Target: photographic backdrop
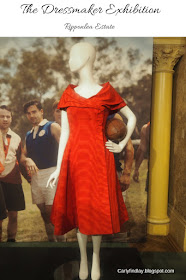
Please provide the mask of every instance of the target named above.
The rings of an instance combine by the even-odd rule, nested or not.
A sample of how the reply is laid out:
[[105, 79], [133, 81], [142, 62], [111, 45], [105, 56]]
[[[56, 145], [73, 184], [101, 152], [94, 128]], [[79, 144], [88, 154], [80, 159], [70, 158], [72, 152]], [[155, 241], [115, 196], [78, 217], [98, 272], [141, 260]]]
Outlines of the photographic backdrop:
[[[96, 81], [101, 84], [109, 81], [126, 102], [137, 118], [137, 125], [132, 137], [135, 152], [134, 157], [136, 156], [136, 152], [140, 141], [140, 133], [142, 126], [150, 121], [151, 88], [152, 66], [152, 52], [153, 42], [152, 38], [107, 38], [105, 37], [95, 38], [4, 38], [0, 37], [0, 104], [7, 104], [11, 107], [13, 114], [12, 130], [19, 134], [24, 142], [26, 133], [31, 127], [23, 112], [23, 104], [32, 99], [38, 99], [42, 102], [44, 111], [44, 117], [49, 120], [53, 120], [52, 109], [52, 105], [55, 100], [59, 100], [62, 93], [69, 83], [77, 84], [78, 80], [76, 74], [72, 74], [69, 68], [68, 62], [69, 56], [69, 50], [72, 45], [80, 41], [87, 41], [91, 43], [96, 47], [97, 53], [94, 72]], [[139, 182], [134, 182], [132, 177], [135, 163], [135, 157], [133, 164], [131, 175], [131, 182], [126, 194], [126, 204], [129, 214], [129, 220], [122, 232], [113, 236], [105, 236], [103, 241], [115, 242], [142, 241], [146, 235], [146, 221], [147, 191], [145, 190], [148, 164], [148, 154], [146, 154], [139, 170]], [[28, 183], [23, 179], [23, 185], [26, 202], [26, 210], [19, 212], [18, 219], [18, 225], [17, 242], [47, 241], [43, 222], [36, 206], [32, 205], [30, 187]], [[76, 241], [76, 236], [75, 231], [67, 233], [67, 242]], [[3, 223], [3, 241], [6, 241], [6, 227], [7, 219]], [[123, 165], [123, 160], [121, 156], [121, 162]]]

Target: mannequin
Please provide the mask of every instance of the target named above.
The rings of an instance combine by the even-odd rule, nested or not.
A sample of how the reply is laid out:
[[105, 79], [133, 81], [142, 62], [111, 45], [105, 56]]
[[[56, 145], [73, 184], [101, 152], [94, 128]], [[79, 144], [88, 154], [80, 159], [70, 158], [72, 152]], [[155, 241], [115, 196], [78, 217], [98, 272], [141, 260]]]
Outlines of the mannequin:
[[[85, 42], [75, 44], [72, 48], [71, 47], [69, 64], [72, 72], [78, 72], [79, 76], [79, 81], [78, 86], [74, 89], [77, 94], [82, 97], [86, 99], [92, 98], [98, 94], [102, 88], [102, 86], [98, 85], [95, 81], [93, 77], [93, 65], [95, 60], [96, 52], [93, 46], [86, 42]], [[54, 187], [57, 182], [60, 173], [60, 169], [63, 156], [70, 132], [69, 129], [69, 124], [67, 114], [67, 112], [63, 110], [62, 113], [62, 135], [60, 141], [59, 147], [57, 168], [55, 172], [50, 176], [47, 186]], [[106, 141], [105, 145], [107, 149], [111, 152], [116, 153], [120, 153], [123, 149], [127, 143], [135, 127], [136, 119], [132, 111], [126, 106], [119, 111], [128, 119], [127, 128], [127, 134], [125, 138], [118, 144], [116, 144], [111, 141]], [[78, 229], [77, 233], [77, 237], [80, 249], [81, 260], [80, 263], [79, 278], [82, 280], [87, 279], [88, 275], [88, 266], [86, 249], [87, 241], [87, 235], [82, 233]], [[100, 261], [99, 256], [101, 241], [101, 235], [92, 235], [93, 247], [93, 253], [91, 275], [91, 280], [96, 280], [100, 279]]]

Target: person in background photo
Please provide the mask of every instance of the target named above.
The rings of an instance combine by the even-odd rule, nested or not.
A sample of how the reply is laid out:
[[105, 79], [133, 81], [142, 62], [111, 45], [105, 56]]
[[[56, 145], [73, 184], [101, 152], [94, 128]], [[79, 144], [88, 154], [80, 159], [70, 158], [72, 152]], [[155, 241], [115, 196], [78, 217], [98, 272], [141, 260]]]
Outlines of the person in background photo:
[[43, 118], [43, 111], [41, 103], [37, 100], [32, 100], [24, 104], [24, 112], [29, 120], [33, 127], [26, 135], [25, 155], [28, 157], [25, 164], [27, 168], [31, 175], [31, 186], [32, 200], [33, 204], [36, 204], [39, 209], [44, 222], [45, 227], [48, 238], [48, 241], [57, 241], [53, 233], [53, 226], [51, 223], [50, 218], [51, 210], [56, 189], [46, 188], [48, 180], [51, 174], [55, 171], [57, 163], [58, 145], [60, 137], [61, 129], [59, 125], [55, 122], [51, 122]]
[[[7, 218], [7, 214], [5, 201], [4, 196], [3, 190], [1, 184], [0, 185], [0, 243], [2, 240], [2, 221]], [[4, 161], [5, 161], [4, 146], [3, 139], [1, 129], [0, 131], [0, 175], [4, 170]]]
[[1, 184], [0, 185], [0, 243], [2, 240], [2, 221], [7, 218], [7, 213], [5, 201], [4, 196], [3, 190]]
[[24, 155], [22, 151], [21, 138], [17, 134], [13, 132], [10, 128], [12, 121], [12, 114], [10, 108], [3, 104], [0, 108], [0, 242], [2, 238], [2, 226], [3, 220], [8, 216], [7, 238], [7, 242], [15, 242], [17, 231], [17, 220], [18, 214], [17, 212], [25, 209], [25, 202], [24, 195], [22, 187], [22, 182], [20, 173], [19, 168], [19, 163], [25, 159]]
[[[146, 123], [148, 124], [143, 125], [142, 129], [141, 130], [140, 139], [140, 143], [136, 153], [135, 166], [134, 174], [133, 175], [133, 180], [138, 183], [139, 183], [139, 169], [146, 155], [148, 160], [149, 158], [149, 148], [150, 140], [149, 142], [150, 136], [150, 122]], [[146, 187], [146, 192], [148, 188], [149, 175], [149, 171], [147, 172]]]
[[[117, 173], [121, 188], [122, 194], [125, 202], [126, 198], [126, 192], [130, 185], [130, 178], [131, 172], [134, 156], [134, 150], [133, 145], [131, 140], [130, 138], [124, 149], [121, 153], [115, 153], [114, 156]], [[110, 116], [109, 119], [114, 118], [118, 119], [122, 121], [123, 121], [123, 118], [117, 113]], [[124, 160], [124, 164], [123, 169], [120, 160]]]
[[52, 109], [55, 122], [59, 124], [61, 127], [61, 110], [57, 108], [58, 106], [59, 100], [58, 100], [54, 102], [52, 106]]

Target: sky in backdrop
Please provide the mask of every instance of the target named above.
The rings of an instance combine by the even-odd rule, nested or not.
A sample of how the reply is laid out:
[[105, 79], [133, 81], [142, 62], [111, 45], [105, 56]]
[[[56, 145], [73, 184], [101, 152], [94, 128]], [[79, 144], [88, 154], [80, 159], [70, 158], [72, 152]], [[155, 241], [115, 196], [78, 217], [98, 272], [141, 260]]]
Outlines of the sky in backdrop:
[[[144, 62], [149, 59], [153, 60], [152, 59], [153, 49], [153, 38], [147, 37], [146, 38], [140, 37], [113, 37], [117, 42], [117, 46], [122, 49], [122, 56], [121, 65], [123, 70], [129, 69], [132, 74], [131, 78], [126, 78], [124, 74], [119, 75], [117, 80], [113, 83], [113, 87], [118, 86], [121, 90], [125, 86], [129, 86], [136, 83], [142, 77], [144, 69]], [[32, 45], [37, 38], [35, 37], [21, 37], [23, 38], [15, 37], [0, 37], [0, 58], [6, 54], [9, 49], [13, 48], [17, 49], [20, 54], [22, 49], [27, 50], [33, 50]], [[140, 60], [134, 65], [132, 67], [127, 59], [127, 50], [131, 48], [140, 50]], [[48, 38], [43, 38], [47, 46], [48, 45], [52, 45], [56, 39], [52, 37], [46, 37]], [[83, 39], [95, 45], [97, 45], [96, 38], [92, 37], [88, 37]], [[152, 74], [152, 65], [148, 64], [150, 65], [145, 66], [145, 74]], [[107, 71], [110, 67], [114, 66], [114, 55], [113, 58], [113, 65], [107, 65], [100, 71]], [[63, 86], [64, 82], [59, 75], [58, 78], [60, 87]], [[74, 42], [70, 41], [68, 37], [66, 39], [69, 45], [69, 49]], [[112, 49], [108, 51], [107, 55], [112, 58]], [[99, 73], [97, 73], [97, 80], [99, 80]], [[49, 96], [51, 96], [51, 92], [48, 92]], [[61, 80], [61, 86], [60, 84]]]

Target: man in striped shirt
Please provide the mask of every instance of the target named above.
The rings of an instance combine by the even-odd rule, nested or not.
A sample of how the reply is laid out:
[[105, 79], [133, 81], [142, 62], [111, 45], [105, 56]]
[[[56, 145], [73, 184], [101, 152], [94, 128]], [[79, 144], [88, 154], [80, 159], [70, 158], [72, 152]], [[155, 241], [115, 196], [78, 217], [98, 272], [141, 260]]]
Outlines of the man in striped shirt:
[[19, 163], [23, 155], [22, 151], [21, 142], [21, 138], [15, 133], [10, 129], [10, 127], [12, 120], [12, 116], [11, 111], [5, 104], [0, 107], [0, 188], [1, 194], [0, 205], [0, 242], [2, 235], [2, 223], [4, 218], [8, 217], [7, 238], [7, 242], [15, 242], [15, 239], [17, 231], [17, 212], [25, 209], [25, 203], [24, 196], [21, 183], [22, 183], [19, 168]]

